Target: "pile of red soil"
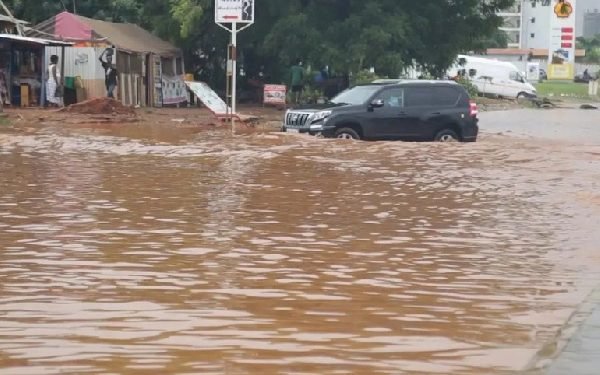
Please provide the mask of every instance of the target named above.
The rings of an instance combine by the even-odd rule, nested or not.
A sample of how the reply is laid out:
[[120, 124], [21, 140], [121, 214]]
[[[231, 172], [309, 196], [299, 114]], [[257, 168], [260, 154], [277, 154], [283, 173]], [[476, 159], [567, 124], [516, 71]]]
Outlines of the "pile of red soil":
[[133, 108], [125, 106], [120, 102], [111, 98], [96, 98], [71, 105], [60, 110], [65, 112], [81, 114], [100, 115], [135, 115], [135, 111]]

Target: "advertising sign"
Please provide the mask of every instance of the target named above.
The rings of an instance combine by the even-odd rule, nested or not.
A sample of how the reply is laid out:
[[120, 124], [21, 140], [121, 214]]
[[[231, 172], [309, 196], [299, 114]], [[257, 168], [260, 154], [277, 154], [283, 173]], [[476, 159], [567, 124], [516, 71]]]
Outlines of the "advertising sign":
[[527, 69], [526, 73], [527, 77], [526, 77], [528, 81], [539, 81], [540, 79], [540, 63], [536, 62], [530, 62], [528, 63], [527, 64]]
[[[550, 27], [549, 64], [548, 79], [572, 79], [573, 75], [565, 78], [564, 75], [567, 71], [574, 72], [576, 40], [576, 34], [575, 30], [576, 24], [576, 17], [575, 13], [576, 5], [576, 0], [552, 0], [552, 7]], [[553, 65], [569, 65], [572, 67], [552, 68]], [[552, 75], [552, 71], [562, 73], [560, 78]]]
[[287, 87], [284, 85], [264, 85], [264, 89], [263, 102], [265, 104], [282, 105], [286, 105], [286, 97]]
[[171, 77], [162, 75], [162, 86], [163, 104], [170, 105], [182, 103], [188, 100], [186, 86], [183, 79], [179, 76], [175, 76]]
[[254, 0], [215, 0], [215, 23], [233, 23], [250, 24], [254, 23]]
[[571, 80], [574, 78], [575, 72], [574, 64], [565, 63], [563, 64], [552, 64], [548, 66], [548, 78], [556, 80]]

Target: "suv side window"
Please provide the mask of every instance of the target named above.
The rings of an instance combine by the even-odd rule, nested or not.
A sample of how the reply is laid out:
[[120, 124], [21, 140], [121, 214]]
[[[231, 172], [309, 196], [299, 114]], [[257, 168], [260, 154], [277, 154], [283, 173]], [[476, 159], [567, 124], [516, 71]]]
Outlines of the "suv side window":
[[405, 91], [405, 101], [404, 103], [406, 107], [423, 107], [432, 106], [434, 102], [434, 89], [431, 87], [408, 87]]
[[390, 108], [402, 108], [404, 105], [404, 88], [390, 88], [392, 89], [387, 89], [382, 92], [378, 95], [378, 99], [384, 99], [385, 107]]
[[435, 106], [451, 107], [455, 107], [459, 100], [461, 95], [459, 91], [451, 87], [446, 87], [443, 86], [435, 88], [434, 97], [433, 101]]

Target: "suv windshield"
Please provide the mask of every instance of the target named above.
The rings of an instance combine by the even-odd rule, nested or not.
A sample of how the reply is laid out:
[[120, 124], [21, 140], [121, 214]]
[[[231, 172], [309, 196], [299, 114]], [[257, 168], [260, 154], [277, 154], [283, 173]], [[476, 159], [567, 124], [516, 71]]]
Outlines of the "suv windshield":
[[342, 92], [331, 100], [332, 103], [337, 104], [360, 105], [366, 103], [367, 100], [381, 88], [381, 86], [358, 86]]

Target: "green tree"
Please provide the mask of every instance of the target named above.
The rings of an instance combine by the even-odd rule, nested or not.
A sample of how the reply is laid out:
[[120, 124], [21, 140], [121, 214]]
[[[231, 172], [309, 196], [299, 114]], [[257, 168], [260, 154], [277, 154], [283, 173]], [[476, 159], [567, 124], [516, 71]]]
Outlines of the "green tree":
[[492, 35], [486, 38], [482, 38], [478, 44], [473, 49], [479, 52], [486, 52], [487, 49], [492, 48], [508, 48], [508, 38], [507, 34], [503, 31], [498, 28]]
[[[495, 12], [514, 4], [514, 0], [288, 0], [262, 0], [256, 2], [256, 23], [239, 36], [241, 63], [250, 75], [254, 75], [262, 66], [273, 82], [286, 82], [288, 68], [296, 58], [301, 58], [310, 66], [317, 68], [327, 65], [336, 71], [347, 75], [374, 67], [380, 76], [396, 76], [406, 67], [417, 64], [434, 76], [440, 76], [454, 61], [457, 54], [505, 44], [498, 33], [501, 20]], [[64, 10], [75, 11], [82, 15], [110, 21], [136, 23], [183, 48], [187, 66], [194, 70], [210, 71], [210, 76], [218, 77], [222, 72], [229, 34], [214, 24], [214, 0], [41, 0], [10, 0], [6, 4], [13, 9], [16, 16], [36, 24]]]
[[590, 38], [585, 38], [581, 37], [577, 38], [577, 48], [586, 50], [585, 62], [592, 63], [600, 63], [600, 34]]

